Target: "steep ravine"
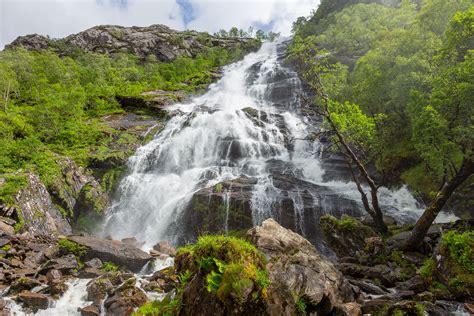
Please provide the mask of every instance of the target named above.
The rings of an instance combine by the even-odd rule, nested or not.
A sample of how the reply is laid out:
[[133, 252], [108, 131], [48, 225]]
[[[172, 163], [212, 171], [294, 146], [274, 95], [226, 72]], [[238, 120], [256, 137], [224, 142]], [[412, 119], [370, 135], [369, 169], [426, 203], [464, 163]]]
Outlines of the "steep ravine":
[[[208, 93], [171, 108], [178, 113], [150, 143], [138, 149], [128, 162], [129, 173], [121, 182], [116, 200], [108, 212], [103, 234], [119, 238], [133, 236], [150, 247], [161, 240], [169, 240], [178, 246], [193, 240], [201, 233], [226, 233], [244, 231], [270, 217], [277, 219], [282, 225], [299, 233], [311, 240], [320, 250], [324, 249], [319, 226], [319, 219], [323, 214], [363, 216], [359, 194], [340, 158], [325, 149], [325, 144], [308, 136], [320, 131], [320, 118], [305, 115], [301, 96], [306, 93], [296, 73], [284, 65], [285, 42], [265, 43], [259, 52], [249, 54], [241, 61], [227, 67], [221, 80], [211, 86]], [[397, 190], [380, 189], [380, 199], [384, 210], [401, 224], [414, 221], [421, 212], [421, 207], [404, 186]]]

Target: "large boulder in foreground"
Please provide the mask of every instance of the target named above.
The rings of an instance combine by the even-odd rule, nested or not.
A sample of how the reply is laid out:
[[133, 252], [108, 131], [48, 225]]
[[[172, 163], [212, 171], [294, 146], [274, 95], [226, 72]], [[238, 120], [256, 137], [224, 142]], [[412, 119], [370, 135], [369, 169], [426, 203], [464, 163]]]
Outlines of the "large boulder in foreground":
[[147, 253], [134, 246], [133, 244], [121, 242], [121, 241], [105, 239], [89, 236], [68, 236], [67, 239], [87, 248], [87, 252], [84, 256], [84, 260], [90, 260], [94, 258], [98, 258], [104, 262], [108, 261], [120, 266], [124, 266], [135, 272], [139, 271], [152, 257]]
[[344, 303], [354, 302], [356, 294], [353, 289], [331, 262], [317, 251], [312, 244], [301, 236], [281, 226], [274, 219], [267, 219], [259, 226], [251, 229], [247, 234], [255, 246], [267, 256], [268, 260], [267, 267], [269, 271], [270, 285], [268, 289], [267, 312], [271, 315], [289, 315], [300, 314], [304, 308], [304, 314], [326, 315], [332, 313], [337, 313], [351, 315], [357, 315], [357, 311], [353, 311], [359, 307]]
[[234, 237], [218, 235], [204, 235], [199, 237], [196, 243], [179, 249], [175, 261], [173, 272], [178, 283], [176, 292], [168, 294], [161, 302], [148, 302], [137, 310], [139, 315], [145, 314], [151, 307], [159, 315], [167, 313], [174, 315], [291, 315], [362, 315], [358, 301], [359, 289], [350, 285], [343, 276], [327, 258], [320, 254], [310, 242], [301, 236], [281, 226], [274, 219], [268, 219], [260, 226], [253, 228], [247, 232], [248, 241]]

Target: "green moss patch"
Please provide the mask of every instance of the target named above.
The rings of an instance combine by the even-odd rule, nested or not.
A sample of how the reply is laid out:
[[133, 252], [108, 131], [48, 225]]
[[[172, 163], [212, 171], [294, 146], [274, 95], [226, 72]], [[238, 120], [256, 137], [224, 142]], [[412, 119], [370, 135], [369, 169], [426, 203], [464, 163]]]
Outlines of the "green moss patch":
[[88, 250], [88, 248], [84, 246], [78, 244], [72, 241], [66, 239], [62, 239], [58, 241], [58, 245], [61, 252], [65, 254], [71, 253], [80, 258], [86, 254]]
[[270, 283], [264, 255], [248, 242], [238, 238], [226, 236], [201, 236], [195, 244], [179, 249], [175, 262], [178, 262], [180, 271], [189, 271], [194, 274], [200, 276], [204, 280], [203, 284], [209, 292], [215, 295], [225, 306], [240, 306], [247, 303], [260, 301], [266, 299], [267, 288]]

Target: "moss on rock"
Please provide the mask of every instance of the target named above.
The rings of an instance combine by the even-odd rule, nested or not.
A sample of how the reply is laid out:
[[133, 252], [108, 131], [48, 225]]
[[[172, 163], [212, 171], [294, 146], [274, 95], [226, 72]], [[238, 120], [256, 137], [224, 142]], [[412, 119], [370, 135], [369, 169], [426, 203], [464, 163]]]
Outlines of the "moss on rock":
[[181, 274], [185, 273], [189, 276], [186, 281], [190, 285], [185, 287], [182, 293], [183, 299], [186, 303], [184, 308], [190, 311], [196, 307], [192, 301], [187, 302], [186, 299], [198, 296], [205, 296], [210, 302], [209, 307], [198, 306], [199, 309], [214, 307], [226, 314], [232, 314], [263, 310], [264, 302], [269, 281], [265, 256], [252, 245], [244, 240], [238, 238], [225, 236], [208, 236], [200, 236], [195, 244], [179, 249], [175, 261], [176, 271]]
[[375, 237], [378, 235], [368, 226], [364, 225], [356, 219], [345, 215], [340, 219], [338, 219], [330, 215], [325, 215], [320, 218], [320, 222], [324, 238], [330, 247], [339, 257], [350, 256], [354, 256], [359, 251], [363, 250], [366, 244], [365, 238]]

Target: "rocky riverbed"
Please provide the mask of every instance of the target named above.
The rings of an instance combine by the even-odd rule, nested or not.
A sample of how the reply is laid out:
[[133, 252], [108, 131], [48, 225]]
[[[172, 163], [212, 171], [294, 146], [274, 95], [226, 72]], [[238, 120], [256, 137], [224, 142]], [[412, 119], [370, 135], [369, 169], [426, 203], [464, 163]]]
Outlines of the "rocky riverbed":
[[[30, 313], [94, 315], [130, 315], [146, 302], [180, 300], [180, 307], [173, 310], [173, 314], [214, 315], [245, 314], [245, 310], [261, 315], [395, 315], [403, 311], [404, 315], [448, 315], [457, 311], [459, 316], [473, 312], [472, 297], [473, 289], [472, 272], [461, 273], [443, 238], [449, 232], [465, 232], [472, 229], [472, 223], [460, 222], [433, 226], [427, 236], [425, 246], [418, 252], [401, 252], [392, 247], [408, 235], [400, 226], [392, 225], [392, 237], [382, 239], [368, 226], [352, 218], [345, 217], [340, 220], [326, 215], [321, 220], [324, 238], [337, 257], [326, 258], [307, 240], [271, 219], [248, 231], [245, 238], [265, 257], [268, 280], [262, 299], [256, 301], [251, 288], [224, 297], [212, 294], [206, 284], [206, 272], [190, 261], [186, 251], [178, 250], [178, 258], [172, 262], [177, 251], [167, 242], [161, 242], [148, 252], [139, 249], [143, 243], [131, 238], [116, 240], [74, 235], [56, 237], [30, 233], [12, 234], [10, 229], [0, 229], [0, 315]], [[463, 277], [460, 284], [454, 284], [452, 279]], [[215, 247], [227, 247], [225, 239]], [[2, 219], [3, 227], [9, 225]]]

